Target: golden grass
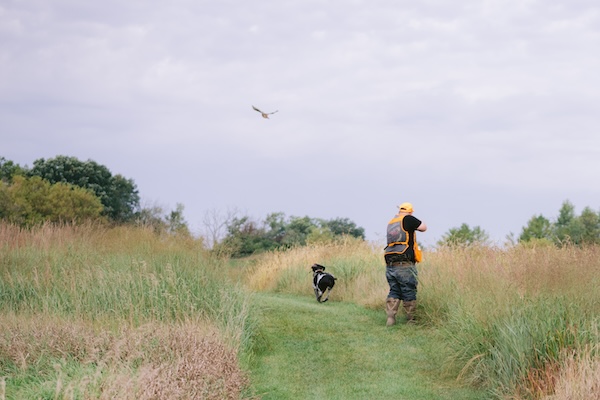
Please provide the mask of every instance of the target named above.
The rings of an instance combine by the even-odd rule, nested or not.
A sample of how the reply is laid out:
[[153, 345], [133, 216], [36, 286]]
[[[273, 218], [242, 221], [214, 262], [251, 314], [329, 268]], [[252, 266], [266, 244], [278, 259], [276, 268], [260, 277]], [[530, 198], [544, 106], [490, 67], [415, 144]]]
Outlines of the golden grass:
[[219, 275], [215, 273], [224, 263], [209, 258], [198, 240], [156, 235], [151, 229], [128, 227], [110, 227], [102, 225], [70, 226], [43, 225], [29, 230], [0, 223], [0, 285], [3, 289], [0, 305], [0, 398], [115, 399], [238, 399], [249, 384], [247, 376], [239, 366], [238, 356], [248, 333], [245, 328], [249, 301], [245, 293], [227, 282], [218, 281]]
[[248, 272], [246, 283], [251, 290], [282, 292], [306, 295], [313, 295], [311, 267], [315, 262], [326, 266], [326, 271], [334, 275], [337, 279], [336, 284], [329, 298], [334, 301], [353, 301], [366, 306], [376, 307], [384, 303], [387, 292], [386, 283], [380, 258], [369, 243], [351, 238], [347, 238], [343, 241], [332, 243], [320, 244], [267, 253], [258, 259], [255, 264]]
[[600, 283], [600, 247], [577, 248], [573, 247], [559, 249], [553, 246], [545, 246], [541, 248], [516, 247], [507, 249], [501, 249], [485, 247], [463, 248], [447, 248], [426, 254], [426, 261], [419, 266], [422, 300], [441, 301], [450, 303], [454, 302], [468, 308], [474, 317], [484, 320], [490, 320], [509, 313], [512, 308], [526, 300], [542, 297], [549, 298], [569, 298], [572, 303], [588, 309], [590, 313], [600, 311], [600, 293], [596, 289]]
[[[460, 363], [463, 376], [470, 375], [469, 382], [484, 382], [496, 366], [504, 369], [492, 379], [499, 379], [497, 394], [513, 393], [514, 398], [537, 398], [569, 386], [586, 388], [592, 385], [596, 398], [600, 398], [597, 387], [589, 379], [579, 382], [575, 379], [580, 368], [597, 372], [598, 350], [591, 359], [581, 358], [560, 360], [560, 352], [584, 346], [599, 335], [586, 329], [597, 323], [600, 310], [600, 250], [599, 246], [559, 248], [543, 244], [532, 246], [515, 246], [511, 248], [471, 247], [440, 248], [424, 254], [424, 262], [419, 265], [419, 303], [418, 314], [422, 322], [441, 327], [449, 334], [448, 345], [453, 341], [458, 357], [451, 360]], [[326, 245], [316, 245], [263, 255], [249, 272], [246, 281], [251, 290], [281, 292], [312, 296], [312, 278], [310, 267], [313, 263], [324, 264], [338, 279], [330, 297], [331, 301], [350, 301], [367, 307], [383, 309], [388, 289], [381, 249], [366, 243], [347, 241]], [[534, 355], [517, 367], [511, 364], [511, 357], [522, 357], [521, 348]], [[519, 378], [521, 368], [529, 369]], [[514, 328], [515, 336], [510, 333]]]
[[186, 249], [205, 253], [202, 240], [189, 237], [184, 237], [169, 235], [158, 236], [151, 227], [113, 226], [93, 222], [77, 225], [69, 225], [45, 224], [30, 229], [11, 224], [0, 222], [0, 243], [5, 250], [33, 247], [41, 251], [48, 251], [54, 249], [68, 250], [72, 248], [93, 250], [97, 252], [130, 254], [144, 252], [158, 252], [176, 249]]
[[[221, 271], [224, 261], [206, 258], [200, 241], [156, 236], [151, 229], [97, 226], [43, 226], [30, 230], [0, 223], [0, 276], [4, 285], [12, 290], [11, 304], [2, 304], [0, 340], [0, 400], [19, 389], [12, 385], [12, 377], [34, 366], [43, 370], [45, 390], [49, 387], [55, 398], [237, 398], [248, 381], [236, 363], [248, 304], [239, 301], [239, 290], [212, 293], [210, 309], [224, 306], [213, 321], [198, 312], [204, 301], [198, 301], [212, 284], [213, 274], [196, 274], [197, 268]], [[599, 335], [589, 330], [600, 314], [600, 246], [564, 248], [539, 245], [504, 249], [484, 247], [444, 248], [424, 253], [424, 262], [419, 265], [419, 316], [422, 322], [455, 330], [451, 339], [474, 338], [471, 342], [457, 341], [464, 358], [460, 368], [477, 382], [497, 364], [482, 365], [487, 357], [502, 361], [503, 351], [514, 351], [528, 345], [529, 332], [513, 342], [504, 332], [535, 327], [543, 342], [536, 351], [546, 351], [548, 359], [536, 360], [513, 391], [514, 398], [537, 398], [554, 392], [548, 399], [586, 398], [590, 393], [598, 395], [598, 348], [584, 341]], [[321, 263], [338, 279], [330, 301], [347, 301], [382, 310], [388, 290], [381, 247], [358, 240], [348, 240], [268, 253], [255, 259], [242, 278], [250, 289], [313, 296], [311, 264]], [[493, 355], [485, 356], [487, 341], [491, 332], [497, 335]], [[509, 379], [498, 384], [505, 393], [514, 382]], [[146, 305], [143, 318], [136, 309]], [[463, 336], [460, 329], [472, 330]], [[30, 300], [37, 295], [39, 302]]]
[[[486, 247], [445, 248], [425, 253], [425, 261], [419, 265], [420, 293], [424, 295], [443, 293], [444, 302], [458, 301], [466, 302], [471, 296], [474, 304], [483, 305], [482, 312], [487, 313], [488, 303], [501, 305], [526, 296], [543, 295], [573, 295], [578, 301], [591, 302], [600, 298], [589, 294], [598, 292], [593, 288], [600, 283], [600, 247], [559, 249], [553, 246], [527, 248], [517, 246], [510, 249], [502, 249]], [[340, 243], [317, 245], [267, 253], [257, 260], [247, 276], [247, 287], [257, 291], [282, 291], [297, 294], [312, 294], [312, 286], [310, 266], [314, 263], [324, 264], [328, 271], [338, 278], [331, 298], [341, 301], [352, 301], [368, 307], [383, 307], [388, 292], [382, 250], [364, 242], [347, 240]]]
[[[0, 336], [0, 359], [3, 365], [14, 364], [21, 372], [34, 365], [45, 370], [42, 386], [54, 388], [55, 398], [114, 399], [237, 399], [248, 382], [248, 378], [238, 365], [236, 350], [225, 345], [217, 329], [206, 321], [185, 321], [177, 325], [152, 323], [135, 328], [124, 326], [117, 331], [106, 331], [87, 322], [60, 319], [56, 317], [30, 316], [14, 316], [3, 316], [3, 330]], [[68, 365], [73, 362], [83, 366], [72, 376], [73, 369]]]
[[588, 400], [600, 398], [600, 344], [593, 347], [586, 347], [579, 355], [571, 351], [564, 359], [554, 387], [554, 394], [543, 398], [547, 400]]

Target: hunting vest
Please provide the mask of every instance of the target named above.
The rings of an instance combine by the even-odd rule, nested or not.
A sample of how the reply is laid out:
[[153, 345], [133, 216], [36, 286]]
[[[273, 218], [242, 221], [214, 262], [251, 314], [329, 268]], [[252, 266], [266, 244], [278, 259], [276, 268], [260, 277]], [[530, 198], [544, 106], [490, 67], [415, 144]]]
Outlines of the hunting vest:
[[394, 218], [388, 223], [387, 230], [387, 245], [385, 249], [385, 254], [401, 254], [405, 253], [408, 248], [409, 238], [409, 233], [404, 229], [402, 225], [402, 221], [405, 215], [401, 215]]
[[[387, 245], [384, 250], [385, 254], [404, 254], [409, 247], [410, 235], [403, 227], [402, 223], [405, 215], [400, 215], [395, 217], [388, 223], [387, 230]], [[413, 232], [413, 240], [414, 262], [422, 262], [422, 253], [416, 241], [416, 234]]]

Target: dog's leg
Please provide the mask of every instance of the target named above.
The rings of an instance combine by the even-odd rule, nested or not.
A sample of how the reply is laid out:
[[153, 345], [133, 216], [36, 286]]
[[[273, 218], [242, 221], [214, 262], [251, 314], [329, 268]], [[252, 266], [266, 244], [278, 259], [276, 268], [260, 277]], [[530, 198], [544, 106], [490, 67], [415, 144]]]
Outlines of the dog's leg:
[[323, 291], [323, 296], [320, 301], [320, 302], [324, 302], [328, 301], [328, 297], [331, 291], [331, 289], [330, 288], [326, 288], [324, 292]]

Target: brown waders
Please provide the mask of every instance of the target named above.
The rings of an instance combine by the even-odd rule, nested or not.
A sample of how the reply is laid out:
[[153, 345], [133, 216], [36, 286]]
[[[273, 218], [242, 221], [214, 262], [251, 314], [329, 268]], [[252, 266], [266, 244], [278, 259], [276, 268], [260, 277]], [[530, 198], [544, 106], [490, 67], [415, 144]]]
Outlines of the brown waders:
[[[399, 309], [400, 301], [399, 299], [391, 298], [387, 298], [386, 303], [386, 313], [387, 315], [386, 326], [393, 326], [396, 322], [396, 315]], [[407, 317], [407, 323], [411, 324], [415, 323], [415, 319], [414, 314], [416, 307], [416, 300], [410, 301], [403, 301], [403, 307]]]
[[415, 323], [416, 298], [418, 281], [416, 265], [412, 262], [408, 261], [397, 261], [386, 264], [386, 278], [390, 288], [390, 291], [386, 300], [387, 326], [394, 325], [396, 321], [396, 315], [399, 308], [400, 301], [403, 301], [403, 307], [407, 317], [407, 323], [411, 324]]
[[386, 311], [387, 317], [386, 326], [391, 326], [395, 324], [396, 323], [396, 319], [395, 317], [398, 311], [400, 303], [400, 299], [390, 298], [392, 297], [386, 299]]
[[414, 314], [416, 307], [416, 300], [411, 300], [413, 301], [405, 301], [403, 302], [403, 306], [407, 316], [407, 323], [412, 324], [416, 323], [415, 322], [415, 318]]

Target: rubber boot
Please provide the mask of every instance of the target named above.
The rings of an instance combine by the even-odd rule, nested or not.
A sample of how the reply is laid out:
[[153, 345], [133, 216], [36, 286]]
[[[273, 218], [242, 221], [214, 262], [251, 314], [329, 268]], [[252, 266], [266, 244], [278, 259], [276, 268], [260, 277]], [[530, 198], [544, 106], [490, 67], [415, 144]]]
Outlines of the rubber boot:
[[404, 301], [403, 304], [404, 309], [406, 313], [407, 319], [407, 323], [410, 324], [414, 324], [415, 322], [415, 316], [416, 304], [416, 300], [412, 300], [414, 301]]
[[395, 318], [399, 308], [400, 303], [400, 299], [390, 298], [392, 297], [386, 299], [386, 311], [387, 317], [386, 326], [391, 326], [395, 324], [396, 322], [396, 318]]

